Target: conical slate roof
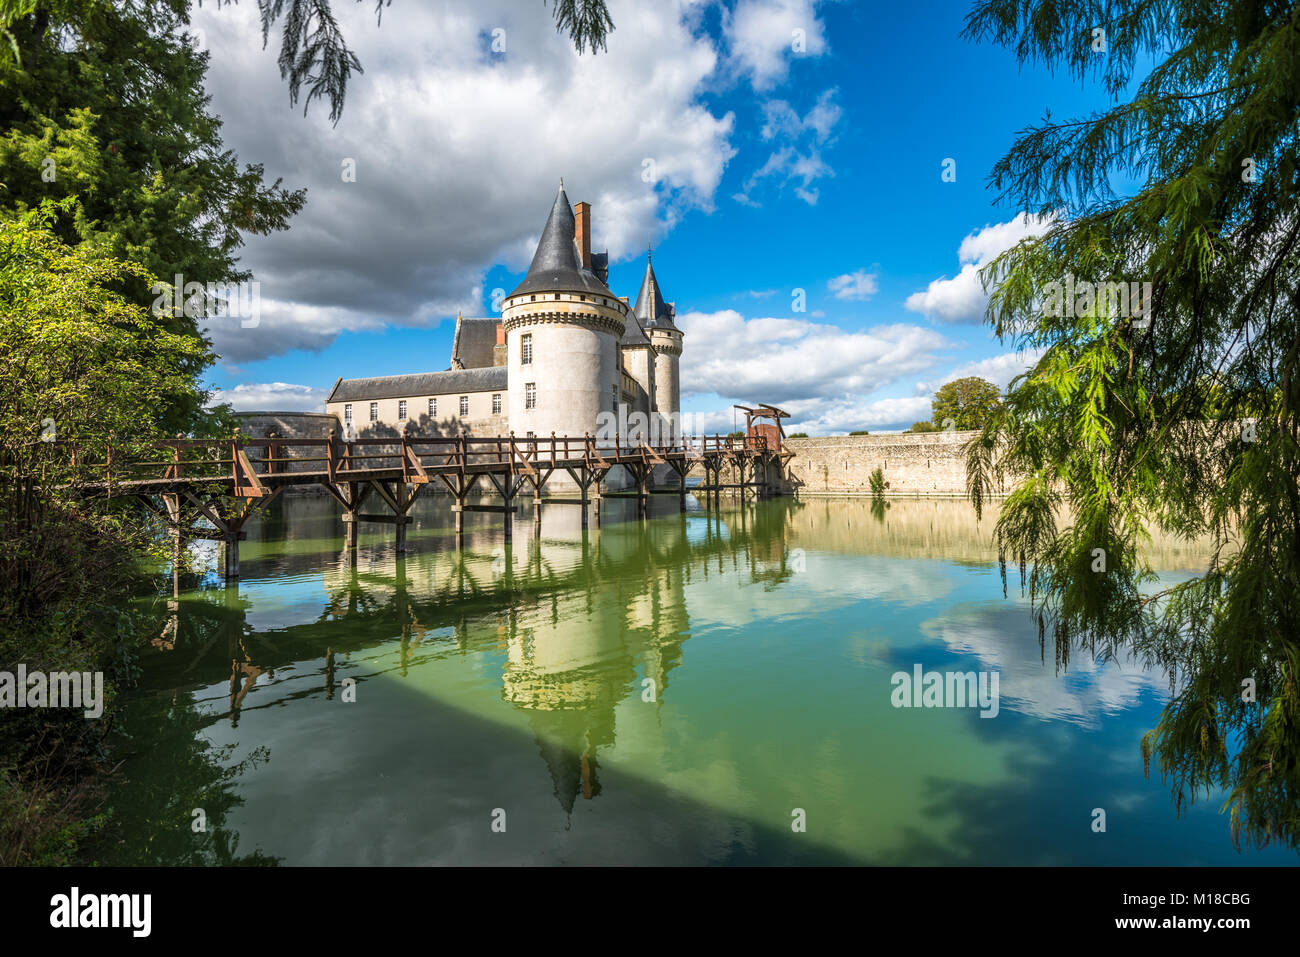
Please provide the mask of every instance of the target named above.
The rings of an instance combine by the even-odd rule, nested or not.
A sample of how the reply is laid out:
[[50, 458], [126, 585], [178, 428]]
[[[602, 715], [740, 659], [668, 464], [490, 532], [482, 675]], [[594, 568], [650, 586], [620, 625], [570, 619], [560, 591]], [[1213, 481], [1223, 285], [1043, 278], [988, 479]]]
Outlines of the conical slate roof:
[[676, 329], [673, 323], [671, 310], [664, 300], [648, 252], [647, 259], [647, 269], [633, 311], [635, 316], [644, 328], [664, 328], [672, 330]]
[[591, 270], [583, 267], [575, 239], [575, 218], [561, 181], [560, 187], [526, 277], [510, 295], [544, 292], [576, 292], [612, 297], [610, 290]]

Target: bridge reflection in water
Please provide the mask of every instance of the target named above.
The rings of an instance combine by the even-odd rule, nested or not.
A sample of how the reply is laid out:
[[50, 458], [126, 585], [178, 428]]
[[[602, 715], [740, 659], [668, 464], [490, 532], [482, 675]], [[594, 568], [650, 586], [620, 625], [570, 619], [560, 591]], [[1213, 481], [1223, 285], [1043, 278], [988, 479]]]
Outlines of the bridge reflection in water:
[[[173, 568], [174, 596], [155, 647], [161, 653], [149, 663], [149, 686], [173, 691], [224, 685], [223, 706], [207, 699], [200, 727], [223, 723], [237, 729], [246, 710], [278, 708], [310, 694], [336, 700], [351, 661], [398, 641], [395, 661], [356, 677], [355, 695], [365, 695], [364, 685], [391, 672], [404, 676], [433, 654], [501, 652], [500, 697], [526, 716], [562, 808], [571, 813], [576, 801], [601, 795], [600, 750], [615, 744], [617, 705], [632, 696], [646, 704], [645, 716], [657, 716], [671, 692], [671, 673], [683, 663], [682, 647], [691, 633], [685, 588], [694, 578], [746, 570], [749, 581], [775, 584], [789, 578], [798, 559], [788, 545], [792, 516], [805, 506], [791, 499], [675, 514], [675, 501], [655, 521], [639, 517], [633, 504], [602, 526], [587, 527], [576, 510], [546, 510], [538, 524], [520, 522], [512, 542], [503, 541], [499, 527], [467, 525], [459, 532], [445, 502], [433, 499], [417, 512], [404, 554], [378, 534], [355, 556], [346, 544], [331, 555], [320, 554], [333, 522], [330, 505], [319, 498], [290, 498], [277, 503], [249, 533], [244, 559], [245, 581], [223, 585], [209, 572], [206, 586], [184, 591], [180, 567]], [[284, 581], [317, 581], [323, 589], [323, 602], [295, 600], [296, 610], [265, 607], [264, 596], [275, 596]], [[301, 675], [305, 657], [316, 656], [320, 666]], [[195, 552], [200, 563], [213, 547]]]
[[[1035, 628], [1014, 588], [1003, 600], [988, 516], [978, 523], [964, 501], [771, 501], [678, 513], [674, 501], [644, 519], [633, 502], [616, 503], [599, 527], [583, 528], [576, 510], [545, 510], [540, 527], [521, 521], [511, 544], [491, 515], [467, 517], [458, 548], [455, 516], [437, 499], [418, 503], [404, 555], [382, 529], [362, 536], [354, 560], [329, 500], [287, 497], [249, 528], [242, 583], [227, 587], [216, 572], [185, 576], [170, 607], [159, 601], [158, 641], [121, 723], [129, 739], [107, 863], [211, 863], [249, 860], [249, 845], [289, 863], [1234, 863], [1237, 859], [1214, 800], [1177, 814], [1162, 783], [1143, 777], [1137, 741], [1157, 716], [1168, 680], [1132, 667], [1075, 662], [1066, 676], [1041, 661]], [[913, 666], [1000, 671], [1002, 706], [996, 721], [965, 710], [907, 711], [890, 704], [890, 674]], [[1195, 546], [1156, 538], [1151, 558], [1162, 574], [1177, 575], [1203, 561]], [[1109, 806], [1115, 840], [1098, 841], [1088, 826], [1088, 809]], [[791, 830], [794, 809], [808, 812], [808, 833]], [[196, 807], [207, 813], [207, 833], [190, 829]], [[509, 818], [505, 834], [489, 829], [497, 809]]]

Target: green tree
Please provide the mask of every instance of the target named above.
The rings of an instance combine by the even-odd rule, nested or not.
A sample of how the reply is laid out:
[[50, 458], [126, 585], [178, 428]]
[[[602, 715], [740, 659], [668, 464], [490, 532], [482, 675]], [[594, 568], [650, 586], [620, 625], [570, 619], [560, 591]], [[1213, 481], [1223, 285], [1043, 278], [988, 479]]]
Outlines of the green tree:
[[[154, 538], [131, 511], [108, 508], [76, 494], [77, 482], [88, 474], [74, 467], [66, 439], [76, 440], [81, 463], [105, 463], [110, 441], [121, 455], [158, 454], [152, 444], [162, 437], [154, 420], [139, 411], [160, 404], [196, 401], [199, 394], [189, 369], [205, 349], [196, 337], [171, 332], [146, 309], [116, 291], [127, 278], [149, 279], [139, 266], [103, 256], [93, 244], [66, 245], [52, 230], [57, 210], [50, 205], [0, 224], [0, 507], [0, 670], [12, 673], [20, 661], [33, 671], [106, 671], [110, 685], [130, 673], [137, 643], [131, 614], [122, 608], [122, 597], [138, 583], [136, 559]], [[91, 825], [79, 817], [89, 796], [83, 788], [103, 755], [100, 726], [62, 708], [8, 712], [0, 726], [0, 862], [60, 862]]]
[[912, 424], [907, 431], [910, 433], [928, 433], [940, 430], [933, 423], [926, 421], [917, 421]]
[[878, 467], [872, 471], [869, 477], [869, 486], [873, 500], [878, 501], [883, 500], [887, 489], [889, 488], [889, 484], [886, 480], [882, 468]]
[[[1043, 352], [1033, 368], [1017, 379], [969, 451], [968, 474], [976, 508], [999, 477], [1013, 490], [1001, 507], [995, 533], [1002, 552], [1021, 565], [1044, 641], [1050, 635], [1060, 667], [1075, 649], [1104, 658], [1129, 653], [1176, 676], [1174, 696], [1143, 743], [1179, 803], [1223, 789], [1235, 839], [1300, 845], [1300, 286], [1300, 4], [1271, 2], [1072, 5], [1036, 0], [981, 0], [967, 18], [967, 35], [1012, 47], [1020, 60], [1062, 67], [1079, 79], [1099, 75], [1114, 104], [1081, 120], [1041, 122], [1022, 134], [994, 168], [990, 184], [1019, 209], [1060, 215], [1043, 236], [1023, 242], [985, 267], [990, 323], [1004, 341]], [[1141, 552], [1146, 529], [1152, 523], [1175, 533], [1211, 539], [1204, 573], [1162, 588]], [[1152, 284], [1145, 309], [1117, 309], [1114, 301], [1085, 296], [1061, 310], [1061, 286], [1109, 282]], [[1156, 63], [1130, 90], [1135, 64]], [[1112, 192], [1113, 182], [1136, 182], [1124, 196]], [[1093, 49], [1100, 29], [1108, 52]]]
[[[182, 0], [146, 0], [124, 5], [92, 0], [10, 0], [4, 7], [10, 44], [0, 44], [0, 218], [37, 208], [43, 200], [77, 199], [59, 207], [55, 230], [65, 241], [91, 244], [106, 255], [136, 263], [169, 287], [177, 273], [188, 282], [228, 284], [252, 278], [236, 261], [245, 236], [283, 230], [305, 201], [305, 192], [265, 183], [261, 165], [241, 165], [220, 139], [220, 121], [210, 113], [202, 84], [208, 56], [193, 49], [187, 34], [188, 4]], [[206, 397], [196, 391], [185, 406], [143, 406], [136, 414], [155, 416], [172, 432], [192, 425]], [[131, 300], [149, 306], [157, 297], [139, 274], [123, 273], [118, 280]], [[198, 337], [198, 320], [181, 312], [167, 317], [166, 329]], [[212, 359], [203, 349], [189, 358], [188, 372], [197, 378]]]
[[980, 429], [1000, 403], [1001, 393], [997, 386], [979, 377], [965, 377], [945, 384], [936, 390], [932, 403], [932, 420], [936, 429], [954, 428], [958, 430]]

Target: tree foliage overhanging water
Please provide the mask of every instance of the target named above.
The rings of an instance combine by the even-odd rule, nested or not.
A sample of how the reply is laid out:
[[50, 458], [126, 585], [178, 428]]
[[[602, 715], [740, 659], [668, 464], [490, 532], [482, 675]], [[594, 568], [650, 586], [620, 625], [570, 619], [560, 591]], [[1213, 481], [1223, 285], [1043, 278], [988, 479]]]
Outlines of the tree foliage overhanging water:
[[[983, 277], [991, 293], [989, 319], [997, 335], [1038, 357], [968, 449], [969, 489], [978, 509], [998, 481], [1012, 485], [995, 532], [1004, 557], [1019, 563], [1036, 606], [1040, 635], [1053, 641], [1058, 664], [1067, 664], [1072, 647], [1111, 657], [1126, 647], [1174, 674], [1178, 692], [1142, 745], [1181, 803], [1223, 787], [1237, 839], [1300, 845], [1300, 644], [1300, 322], [1300, 172], [1300, 3], [1145, 2], [1066, 6], [1033, 0], [984, 0], [968, 16], [967, 35], [1012, 47], [1020, 60], [1063, 68], [1080, 79], [1099, 76], [1117, 105], [1077, 121], [1045, 120], [1022, 133], [990, 177], [1003, 198], [1044, 219], [1044, 231], [991, 262]], [[1158, 592], [1139, 552], [1148, 520], [1173, 533], [1214, 537], [1214, 556], [1201, 576]], [[1137, 64], [1150, 55], [1156, 66], [1130, 91]], [[1138, 308], [1126, 293], [1147, 283], [1150, 297]], [[1073, 522], [1059, 531], [1054, 517], [1065, 506]], [[1135, 182], [1129, 195], [1116, 196], [1113, 184]]]

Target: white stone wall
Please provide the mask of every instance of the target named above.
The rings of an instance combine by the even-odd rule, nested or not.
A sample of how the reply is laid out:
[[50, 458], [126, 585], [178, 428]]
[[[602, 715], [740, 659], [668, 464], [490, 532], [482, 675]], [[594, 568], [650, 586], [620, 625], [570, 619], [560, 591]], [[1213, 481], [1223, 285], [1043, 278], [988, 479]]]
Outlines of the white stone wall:
[[912, 496], [964, 496], [966, 492], [966, 445], [978, 432], [944, 432], [885, 434], [869, 436], [839, 436], [786, 439], [784, 448], [795, 453], [788, 463], [788, 474], [801, 494], [870, 494], [870, 475], [878, 467], [889, 484], [887, 497]]
[[681, 350], [680, 339], [668, 333], [656, 332], [652, 333], [652, 341], [656, 347], [655, 352], [655, 376], [657, 409], [664, 415], [680, 413], [679, 355]]
[[622, 349], [624, 366], [629, 376], [639, 384], [649, 397], [649, 408], [642, 410], [648, 413], [655, 409], [656, 393], [655, 363], [652, 359], [653, 353], [650, 348], [635, 347]]
[[[520, 438], [531, 431], [539, 437], [549, 437], [553, 430], [558, 436], [581, 436], [588, 432], [594, 433], [600, 412], [612, 413], [616, 388], [621, 384], [617, 358], [617, 341], [611, 333], [567, 322], [542, 321], [513, 327], [508, 331], [509, 376], [509, 406], [511, 427]], [[521, 364], [520, 337], [525, 334], [533, 335], [532, 363]], [[536, 384], [536, 408], [526, 409], [526, 384]]]
[[[456, 435], [467, 430], [473, 435], [493, 436], [509, 434], [509, 395], [505, 389], [498, 392], [479, 392], [413, 396], [407, 398], [407, 418], [414, 423], [413, 430], [420, 435]], [[399, 398], [372, 400], [363, 399], [352, 402], [352, 424], [358, 436], [364, 436], [369, 432], [391, 434], [404, 428], [406, 423], [399, 418]], [[345, 406], [349, 403], [331, 402], [326, 404], [326, 411], [336, 416], [341, 424], [345, 422]], [[463, 417], [459, 414], [460, 398], [463, 394], [469, 398], [469, 414]], [[501, 395], [501, 413], [497, 415], [492, 412], [492, 395]], [[371, 422], [370, 405], [373, 400], [378, 405], [378, 420]], [[428, 411], [430, 398], [437, 399], [437, 415], [431, 417]]]

